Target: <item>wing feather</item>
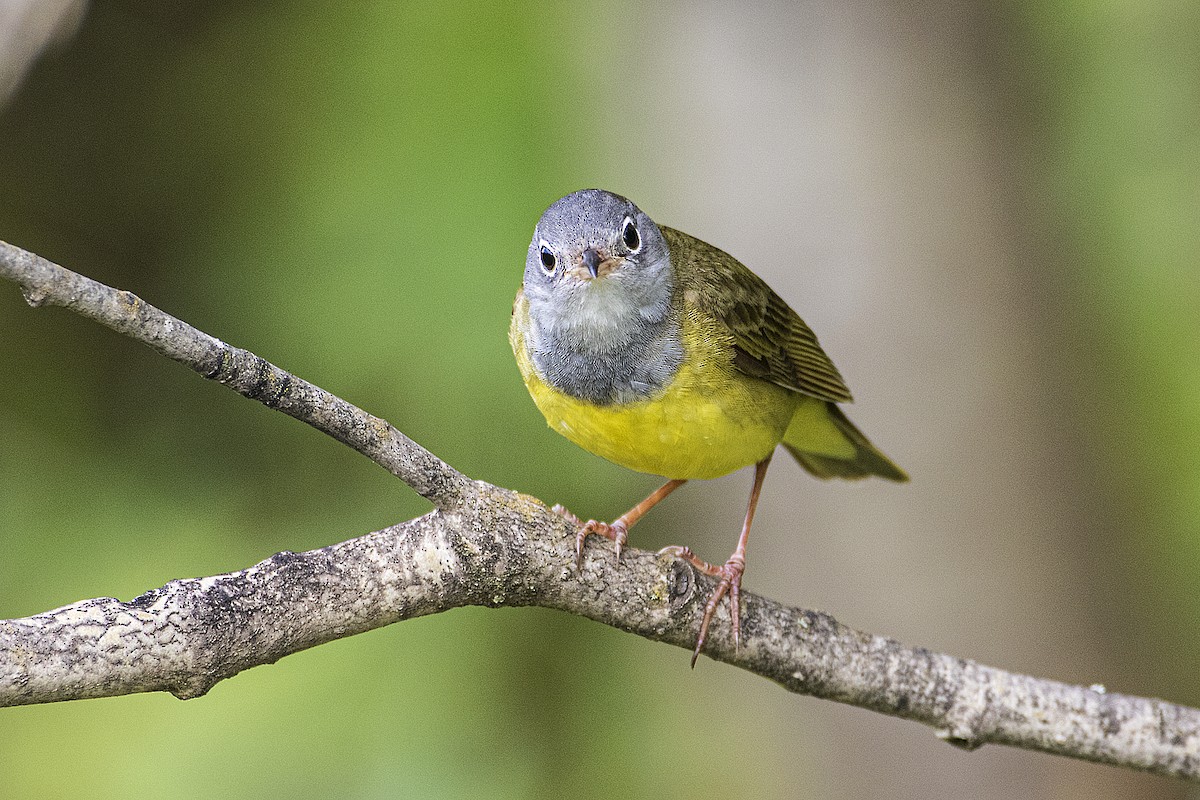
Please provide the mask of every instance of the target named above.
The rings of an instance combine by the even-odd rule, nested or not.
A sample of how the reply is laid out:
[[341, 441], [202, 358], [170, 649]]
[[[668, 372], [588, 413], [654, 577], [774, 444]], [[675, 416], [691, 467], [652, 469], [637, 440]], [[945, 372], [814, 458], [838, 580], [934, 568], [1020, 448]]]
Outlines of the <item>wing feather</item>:
[[832, 402], [849, 402], [853, 398], [837, 369], [821, 347], [815, 334], [794, 310], [760, 278], [739, 262], [713, 246], [674, 229], [662, 227], [662, 231], [669, 244], [672, 258], [690, 261], [694, 268], [676, 272], [686, 302], [694, 303], [700, 311], [721, 321], [731, 332], [734, 342], [733, 366], [745, 374], [764, 379], [797, 392]]

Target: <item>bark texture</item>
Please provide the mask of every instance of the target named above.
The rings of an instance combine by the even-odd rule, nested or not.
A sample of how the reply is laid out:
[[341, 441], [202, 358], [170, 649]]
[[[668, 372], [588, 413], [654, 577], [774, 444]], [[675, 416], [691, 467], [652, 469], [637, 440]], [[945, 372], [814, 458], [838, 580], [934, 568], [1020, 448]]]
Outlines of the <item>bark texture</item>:
[[[574, 527], [533, 498], [467, 478], [385, 422], [240, 348], [231, 347], [127, 293], [106, 286], [0, 241], [0, 275], [20, 285], [30, 305], [61, 305], [123, 333], [251, 398], [308, 423], [374, 460], [435, 504], [429, 515], [306, 553], [281, 552], [239, 573], [174, 581], [128, 602], [99, 597], [22, 619], [0, 621], [0, 707], [165, 690], [185, 699], [199, 696], [225, 677], [315, 645], [413, 617], [468, 605], [553, 607], [645, 637], [691, 649], [712, 581], [679, 559], [628, 548], [617, 564], [609, 547], [591, 543], [581, 570], [574, 569]], [[719, 609], [704, 653], [774, 681], [787, 689], [925, 723], [951, 744], [969, 748], [998, 743], [1192, 779], [1200, 778], [1200, 711], [1160, 701], [1016, 674], [852, 629], [823, 612], [792, 608], [743, 591], [742, 646], [734, 651], [726, 604]]]

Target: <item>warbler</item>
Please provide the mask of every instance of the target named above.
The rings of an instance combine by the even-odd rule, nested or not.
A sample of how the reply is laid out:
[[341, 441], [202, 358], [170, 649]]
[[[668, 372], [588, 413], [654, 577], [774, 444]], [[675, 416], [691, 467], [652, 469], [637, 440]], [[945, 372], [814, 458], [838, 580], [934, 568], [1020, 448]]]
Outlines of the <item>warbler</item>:
[[740, 592], [750, 528], [767, 468], [780, 443], [806, 470], [819, 478], [860, 478], [872, 475], [903, 482], [908, 476], [857, 429], [838, 407], [853, 397], [809, 326], [760, 277], [727, 253], [685, 233], [657, 224], [627, 198], [603, 190], [585, 189], [563, 197], [548, 208], [537, 223], [513, 309], [509, 337], [525, 385], [550, 427], [586, 450], [628, 468], [669, 478], [663, 486], [614, 522], [581, 521], [560, 506], [554, 509], [577, 524], [576, 555], [580, 566], [587, 536], [594, 534], [613, 540], [618, 561], [630, 528], [652, 507], [688, 480], [714, 478], [753, 464], [756, 468], [747, 511], [735, 549], [724, 565], [709, 564], [684, 547], [664, 548], [719, 581], [706, 603], [692, 659], [693, 666], [705, 643], [711, 619], [722, 598], [728, 595], [735, 648], [740, 640]]

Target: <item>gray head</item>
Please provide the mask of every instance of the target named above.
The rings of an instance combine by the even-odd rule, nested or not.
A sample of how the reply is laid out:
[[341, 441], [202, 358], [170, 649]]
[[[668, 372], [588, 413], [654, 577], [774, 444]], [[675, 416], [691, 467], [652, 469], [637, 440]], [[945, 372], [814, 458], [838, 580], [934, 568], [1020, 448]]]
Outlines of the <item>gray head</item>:
[[529, 305], [531, 328], [527, 335], [532, 358], [544, 378], [565, 391], [600, 403], [640, 396], [668, 380], [679, 364], [678, 325], [671, 308], [673, 279], [668, 246], [658, 226], [632, 202], [608, 191], [589, 189], [575, 192], [554, 203], [538, 221], [527, 256], [523, 287]]
[[609, 328], [619, 330], [638, 320], [659, 321], [669, 313], [672, 283], [668, 247], [657, 225], [631, 201], [604, 190], [588, 189], [572, 193], [554, 203], [539, 220], [529, 248], [524, 275], [524, 289], [533, 316], [544, 325], [562, 326], [580, 331], [590, 329], [599, 336], [616, 335]]

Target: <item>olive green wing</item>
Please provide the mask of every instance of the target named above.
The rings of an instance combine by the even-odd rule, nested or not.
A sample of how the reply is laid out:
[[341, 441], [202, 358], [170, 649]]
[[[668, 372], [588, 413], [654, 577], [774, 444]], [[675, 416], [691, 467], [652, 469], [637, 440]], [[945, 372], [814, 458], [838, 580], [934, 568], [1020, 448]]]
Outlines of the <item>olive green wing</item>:
[[[735, 259], [717, 248], [680, 231], [661, 227], [669, 245], [676, 276], [687, 300], [728, 327], [734, 341], [734, 365], [740, 371], [798, 392], [831, 402], [849, 402], [853, 398], [836, 367], [822, 349], [815, 334], [797, 314], [764, 281]], [[681, 268], [683, 262], [691, 266]]]

